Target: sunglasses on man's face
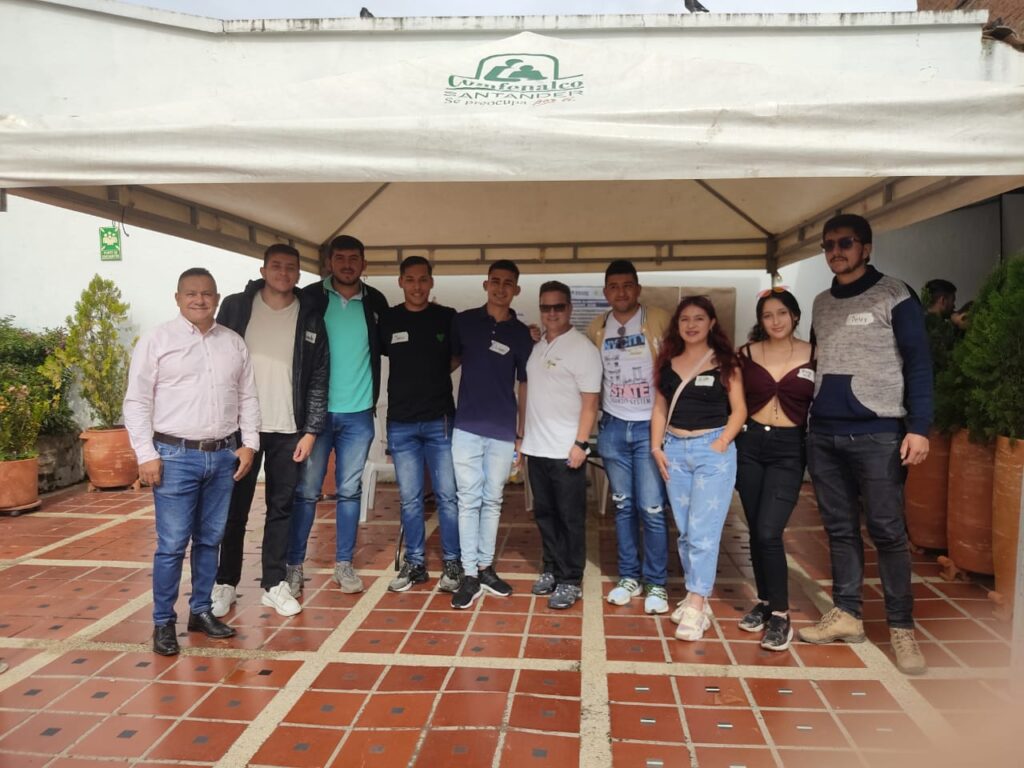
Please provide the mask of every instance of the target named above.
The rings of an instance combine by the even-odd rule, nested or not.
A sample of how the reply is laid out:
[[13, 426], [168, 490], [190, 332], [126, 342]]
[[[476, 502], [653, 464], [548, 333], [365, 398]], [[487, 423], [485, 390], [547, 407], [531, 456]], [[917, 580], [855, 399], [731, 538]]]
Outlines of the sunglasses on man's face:
[[539, 304], [540, 313], [544, 314], [552, 312], [559, 313], [564, 312], [567, 307], [567, 303], [559, 303], [555, 304]]
[[849, 250], [855, 242], [862, 242], [854, 236], [847, 236], [836, 239], [825, 239], [821, 244], [822, 250], [826, 253], [831, 252], [837, 245], [842, 250]]

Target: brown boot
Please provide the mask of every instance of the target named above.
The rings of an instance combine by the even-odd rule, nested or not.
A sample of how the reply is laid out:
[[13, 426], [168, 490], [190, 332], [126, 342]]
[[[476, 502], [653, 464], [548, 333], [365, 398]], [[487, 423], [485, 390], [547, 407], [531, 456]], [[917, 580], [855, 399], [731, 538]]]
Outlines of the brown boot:
[[898, 669], [906, 675], [917, 675], [924, 674], [927, 670], [927, 665], [915, 638], [913, 629], [901, 628], [890, 628], [890, 637]]
[[835, 606], [823, 615], [815, 626], [804, 628], [799, 631], [799, 636], [802, 641], [815, 644], [822, 644], [841, 640], [848, 643], [860, 643], [865, 641], [863, 622]]

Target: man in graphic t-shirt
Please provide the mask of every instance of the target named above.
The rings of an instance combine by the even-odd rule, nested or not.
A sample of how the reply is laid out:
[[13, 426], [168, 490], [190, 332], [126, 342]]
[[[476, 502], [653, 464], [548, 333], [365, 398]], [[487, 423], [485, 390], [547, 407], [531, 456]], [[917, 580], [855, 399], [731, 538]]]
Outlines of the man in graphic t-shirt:
[[602, 409], [598, 440], [598, 451], [603, 460], [614, 502], [620, 579], [606, 598], [613, 605], [627, 605], [632, 597], [645, 593], [645, 613], [667, 613], [667, 557], [666, 500], [664, 486], [651, 454], [650, 423], [654, 399], [654, 365], [668, 321], [668, 315], [658, 308], [639, 304], [641, 289], [635, 267], [627, 260], [616, 260], [606, 268], [604, 294], [613, 309], [594, 319], [586, 334], [600, 350], [603, 364]]
[[388, 586], [391, 591], [402, 592], [429, 579], [425, 562], [424, 487], [424, 464], [429, 469], [439, 523], [443, 564], [439, 587], [440, 591], [455, 592], [461, 581], [458, 517], [455, 476], [451, 450], [455, 410], [451, 378], [452, 362], [452, 329], [456, 313], [454, 309], [429, 302], [433, 283], [431, 263], [421, 256], [409, 256], [401, 263], [398, 281], [404, 293], [404, 301], [390, 308], [381, 318], [381, 351], [390, 358], [390, 370], [388, 384], [387, 439], [396, 470], [406, 548], [403, 566]]

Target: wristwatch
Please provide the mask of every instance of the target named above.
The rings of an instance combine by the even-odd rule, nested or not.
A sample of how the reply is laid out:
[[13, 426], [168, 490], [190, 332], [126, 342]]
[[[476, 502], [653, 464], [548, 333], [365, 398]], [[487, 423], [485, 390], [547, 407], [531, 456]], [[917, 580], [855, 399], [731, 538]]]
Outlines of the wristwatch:
[[592, 450], [588, 442], [578, 440], [573, 443], [582, 450], [583, 450], [586, 456], [591, 456]]

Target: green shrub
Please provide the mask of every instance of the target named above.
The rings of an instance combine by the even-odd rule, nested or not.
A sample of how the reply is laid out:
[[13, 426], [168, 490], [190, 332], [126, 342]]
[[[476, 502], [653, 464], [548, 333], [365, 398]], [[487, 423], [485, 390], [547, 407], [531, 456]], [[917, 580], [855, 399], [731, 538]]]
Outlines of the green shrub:
[[42, 422], [50, 407], [50, 401], [37, 389], [33, 389], [25, 384], [11, 384], [0, 390], [0, 461], [7, 461], [25, 459], [37, 455], [36, 444]]
[[77, 433], [79, 429], [75, 422], [67, 400], [61, 393], [66, 393], [71, 381], [70, 371], [66, 371], [55, 383], [39, 370], [48, 357], [64, 344], [65, 332], [61, 329], [49, 329], [39, 332], [29, 331], [15, 326], [12, 317], [0, 317], [0, 391], [6, 391], [10, 385], [28, 385], [34, 396], [50, 402], [40, 429], [41, 434]]

